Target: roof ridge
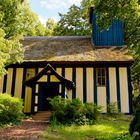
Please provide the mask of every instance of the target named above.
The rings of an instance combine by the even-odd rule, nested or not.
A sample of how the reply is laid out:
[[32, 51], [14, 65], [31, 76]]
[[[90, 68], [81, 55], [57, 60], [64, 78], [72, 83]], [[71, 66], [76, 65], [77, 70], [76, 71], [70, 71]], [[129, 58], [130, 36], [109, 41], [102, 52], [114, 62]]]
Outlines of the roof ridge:
[[77, 39], [75, 40], [80, 39], [80, 40], [83, 39], [91, 39], [91, 36], [26, 36], [26, 38], [25, 36], [23, 40], [49, 40], [53, 39], [58, 40], [56, 39], [61, 40], [65, 40], [63, 39], [67, 40], [68, 39], [69, 40], [70, 39], [74, 40]]

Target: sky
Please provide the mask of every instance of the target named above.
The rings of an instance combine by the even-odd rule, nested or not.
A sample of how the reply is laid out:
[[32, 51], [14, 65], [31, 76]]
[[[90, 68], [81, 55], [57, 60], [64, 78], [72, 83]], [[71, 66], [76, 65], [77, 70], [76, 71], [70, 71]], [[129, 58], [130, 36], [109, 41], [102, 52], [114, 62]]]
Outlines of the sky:
[[58, 21], [60, 19], [58, 13], [63, 13], [63, 14], [67, 13], [69, 7], [73, 4], [79, 5], [81, 1], [82, 0], [29, 0], [29, 3], [32, 10], [33, 10], [37, 15], [38, 13], [39, 19], [45, 26], [45, 24], [48, 18], [52, 18], [56, 21]]

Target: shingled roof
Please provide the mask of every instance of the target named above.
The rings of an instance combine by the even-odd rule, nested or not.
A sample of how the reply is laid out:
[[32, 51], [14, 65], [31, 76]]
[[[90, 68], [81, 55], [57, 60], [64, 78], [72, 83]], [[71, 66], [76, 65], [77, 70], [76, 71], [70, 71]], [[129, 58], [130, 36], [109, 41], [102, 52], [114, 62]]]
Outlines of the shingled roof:
[[20, 42], [22, 43], [25, 50], [24, 58], [24, 62], [46, 61], [53, 61], [60, 62], [58, 61], [69, 62], [75, 62], [73, 61], [80, 62], [82, 61], [87, 62], [95, 62], [106, 61], [110, 62], [114, 61], [122, 61], [120, 62], [126, 61], [130, 62], [134, 60], [133, 59], [129, 54], [128, 56], [128, 51], [127, 47], [123, 46], [118, 47], [114, 46], [106, 47], [97, 46], [99, 47], [94, 46], [91, 42], [91, 37], [81, 36], [62, 36], [60, 37], [26, 37]]

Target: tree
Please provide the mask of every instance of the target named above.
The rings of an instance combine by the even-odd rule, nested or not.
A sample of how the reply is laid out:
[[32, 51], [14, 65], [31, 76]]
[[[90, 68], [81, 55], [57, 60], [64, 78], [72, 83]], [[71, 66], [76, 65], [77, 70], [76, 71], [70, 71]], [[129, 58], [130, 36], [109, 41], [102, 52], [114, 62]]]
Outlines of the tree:
[[132, 75], [133, 83], [135, 83], [134, 86], [138, 91], [140, 93], [140, 86], [139, 88], [140, 82], [140, 1], [136, 0], [106, 0], [106, 2], [103, 1], [105, 0], [94, 0], [95, 7], [95, 11], [98, 15], [98, 17], [99, 17], [97, 22], [98, 26], [102, 29], [106, 28], [111, 24], [114, 19], [120, 19], [124, 24], [124, 39], [125, 43], [129, 48], [130, 52], [133, 56], [135, 61], [132, 67]]
[[89, 24], [88, 17], [89, 17], [88, 13], [88, 9], [89, 7], [94, 5], [95, 12], [97, 13], [99, 18], [98, 17], [97, 23], [101, 30], [108, 28], [112, 21], [116, 19], [120, 19], [124, 24], [124, 38], [125, 46], [126, 44], [129, 48], [131, 55], [133, 55], [135, 61], [132, 67], [132, 77], [134, 85], [135, 85], [134, 88], [139, 89], [140, 89], [139, 85], [140, 85], [140, 34], [140, 1], [138, 0], [105, 0], [107, 1], [101, 0], [82, 0], [80, 6], [72, 5], [67, 13], [68, 14], [63, 14], [59, 13], [60, 17], [60, 22], [59, 20], [58, 24], [55, 29], [54, 35], [91, 35], [91, 28]]
[[55, 27], [56, 29], [57, 24], [53, 19], [49, 18], [46, 23], [46, 34], [47, 36], [51, 36], [55, 34], [54, 31]]
[[19, 43], [20, 35], [18, 32], [18, 26], [16, 26], [17, 18], [17, 14], [19, 10], [18, 6], [22, 5], [22, 2], [17, 0], [1, 0], [0, 3], [0, 61], [0, 76], [4, 75], [6, 71], [5, 68], [5, 66], [12, 63], [19, 62], [22, 60], [23, 56], [23, 51], [21, 48], [21, 44]]
[[27, 32], [27, 36], [45, 36], [46, 34], [46, 29], [44, 25], [40, 23], [42, 22], [38, 21], [38, 17], [36, 23], [32, 29], [33, 30], [31, 30]]
[[60, 19], [60, 21], [59, 21], [57, 26], [55, 30], [55, 35], [90, 35], [91, 33], [91, 27], [89, 23], [88, 7], [89, 8], [92, 4], [93, 6], [93, 1], [91, 0], [82, 0], [81, 5], [79, 6], [73, 5], [70, 7], [68, 12], [66, 13], [68, 14], [63, 14], [59, 13]]
[[1, 0], [0, 3], [0, 14], [1, 16], [0, 21], [0, 26], [5, 32], [5, 38], [9, 38], [9, 37], [21, 34], [25, 36], [26, 35], [30, 34], [30, 31], [31, 33], [33, 29], [34, 31], [38, 25], [41, 24], [38, 19], [38, 17], [35, 13], [31, 11], [28, 1], [29, 0]]
[[5, 34], [4, 30], [0, 29], [0, 76], [4, 75], [6, 72], [5, 68], [7, 65], [12, 63], [21, 62], [21, 61], [23, 57], [23, 51], [21, 47], [20, 48], [21, 44], [19, 42], [19, 38], [17, 37], [13, 37], [9, 39], [5, 39]]
[[139, 120], [140, 112], [140, 1], [136, 0], [106, 0], [106, 2], [103, 1], [105, 0], [95, 0], [95, 10], [98, 15], [98, 19], [97, 23], [100, 28], [102, 29], [106, 28], [111, 24], [112, 20], [116, 19], [120, 19], [124, 24], [124, 39], [125, 43], [129, 48], [130, 52], [133, 56], [135, 61], [132, 67], [132, 77], [134, 90], [135, 90], [135, 88], [138, 93], [138, 97], [134, 100], [137, 102], [134, 102], [135, 107], [134, 111], [135, 115], [130, 125], [129, 131], [132, 136], [136, 131], [140, 133], [140, 118]]
[[23, 35], [25, 35], [24, 36], [29, 34], [34, 30], [36, 30], [36, 36], [37, 34], [42, 35], [42, 30], [41, 32], [42, 27], [40, 28], [38, 27], [42, 25], [40, 25], [37, 15], [31, 11], [30, 6], [29, 8], [28, 0], [0, 0], [0, 61], [0, 76], [4, 75], [6, 71], [5, 68], [8, 65], [12, 63], [21, 62], [23, 58], [23, 52], [24, 52], [19, 41]]

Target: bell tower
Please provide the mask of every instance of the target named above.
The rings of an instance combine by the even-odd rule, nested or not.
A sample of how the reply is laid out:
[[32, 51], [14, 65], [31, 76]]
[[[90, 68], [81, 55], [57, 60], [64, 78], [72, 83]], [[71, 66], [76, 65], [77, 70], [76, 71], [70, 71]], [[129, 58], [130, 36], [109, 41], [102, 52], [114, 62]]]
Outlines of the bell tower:
[[114, 46], [123, 46], [124, 44], [124, 36], [123, 25], [122, 21], [118, 20], [120, 19], [113, 20], [112, 24], [107, 28], [109, 29], [104, 29], [102, 32], [96, 23], [96, 21], [98, 17], [98, 16], [94, 11], [93, 7], [91, 7], [90, 10], [90, 22], [92, 25], [92, 40], [94, 45], [97, 46], [107, 46], [105, 47]]

